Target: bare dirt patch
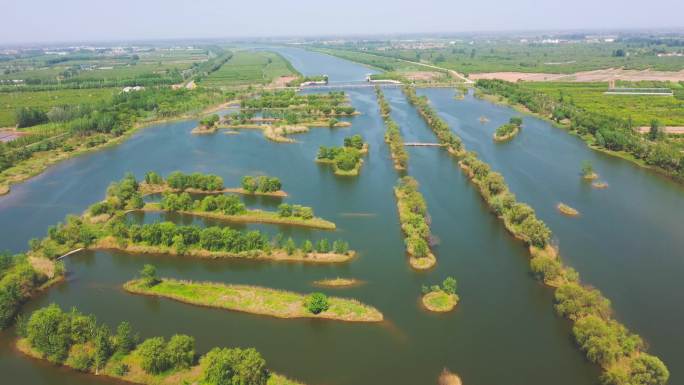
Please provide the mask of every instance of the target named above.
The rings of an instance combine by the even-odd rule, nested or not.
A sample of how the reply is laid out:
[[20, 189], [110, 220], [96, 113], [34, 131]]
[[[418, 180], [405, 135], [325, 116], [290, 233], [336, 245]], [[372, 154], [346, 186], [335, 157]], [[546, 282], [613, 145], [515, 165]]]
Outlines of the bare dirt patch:
[[[680, 135], [684, 134], [684, 126], [667, 126], [665, 127], [660, 127], [660, 130], [665, 133], [670, 134], [675, 134]], [[650, 132], [650, 127], [648, 126], [637, 127], [637, 131], [642, 134], [646, 134]]]
[[557, 81], [580, 82], [606, 82], [612, 80], [639, 81], [674, 81], [672, 82], [684, 81], [684, 70], [680, 71], [654, 71], [649, 69], [645, 70], [626, 70], [619, 68], [612, 68], [599, 70], [578, 72], [573, 74], [533, 73], [511, 72], [474, 73], [469, 75], [471, 80], [486, 79], [498, 79], [512, 82], [523, 81]]
[[415, 81], [428, 81], [437, 80], [443, 78], [445, 74], [441, 73], [432, 71], [415, 71], [413, 72], [407, 72], [403, 74], [408, 80]]
[[285, 87], [292, 81], [296, 80], [298, 78], [295, 76], [281, 76], [279, 77], [274, 79], [269, 86], [272, 87]]

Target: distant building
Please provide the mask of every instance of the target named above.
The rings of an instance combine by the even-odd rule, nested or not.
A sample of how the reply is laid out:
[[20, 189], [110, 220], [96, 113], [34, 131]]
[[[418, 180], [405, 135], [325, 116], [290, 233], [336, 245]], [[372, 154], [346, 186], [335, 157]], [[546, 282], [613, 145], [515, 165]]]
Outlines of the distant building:
[[135, 92], [140, 91], [145, 89], [145, 87], [139, 86], [132, 86], [134, 87], [127, 86], [129, 87], [124, 87], [123, 90], [124, 93]]

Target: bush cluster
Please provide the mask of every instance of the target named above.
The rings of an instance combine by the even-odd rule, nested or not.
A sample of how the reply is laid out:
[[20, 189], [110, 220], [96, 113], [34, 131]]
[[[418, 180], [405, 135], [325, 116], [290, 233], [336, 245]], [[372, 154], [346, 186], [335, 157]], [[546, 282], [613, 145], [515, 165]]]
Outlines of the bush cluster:
[[430, 235], [430, 230], [427, 218], [427, 207], [424, 199], [422, 195], [418, 190], [418, 182], [409, 176], [405, 176], [400, 179], [395, 189], [395, 194], [398, 200], [399, 216], [402, 230], [406, 235], [405, 242], [409, 255], [419, 258], [426, 257], [430, 254], [430, 248], [428, 242]]

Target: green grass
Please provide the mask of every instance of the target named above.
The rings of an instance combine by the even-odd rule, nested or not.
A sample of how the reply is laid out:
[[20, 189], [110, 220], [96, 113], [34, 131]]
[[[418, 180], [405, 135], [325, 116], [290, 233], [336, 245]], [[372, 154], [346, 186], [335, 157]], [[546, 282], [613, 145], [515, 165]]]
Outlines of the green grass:
[[[684, 126], [684, 100], [673, 97], [640, 95], [603, 95], [608, 87], [608, 83], [574, 83], [552, 82], [530, 82], [521, 84], [525, 87], [537, 90], [558, 97], [562, 94], [565, 100], [572, 100], [577, 106], [590, 111], [613, 117], [624, 119], [632, 118], [635, 126], [649, 126], [652, 119], [658, 119], [661, 125], [672, 126]], [[671, 84], [669, 87], [680, 88], [679, 84]]]
[[0, 127], [12, 126], [16, 124], [15, 117], [15, 113], [18, 108], [25, 107], [37, 107], [47, 111], [53, 106], [86, 103], [92, 103], [108, 99], [115, 93], [121, 91], [116, 88], [103, 88], [101, 89], [66, 89], [55, 91], [42, 91], [0, 92]]
[[283, 318], [320, 318], [359, 322], [377, 322], [383, 319], [382, 314], [375, 308], [362, 304], [356, 300], [333, 297], [328, 298], [330, 306], [328, 310], [316, 315], [308, 311], [304, 304], [307, 295], [286, 291], [254, 286], [240, 285], [231, 285], [209, 282], [200, 282], [182, 281], [171, 279], [162, 279], [160, 283], [150, 287], [145, 286], [139, 280], [129, 281], [123, 287], [133, 293], [157, 296], [174, 299], [178, 301], [196, 305], [212, 307]]
[[440, 290], [431, 292], [423, 296], [423, 303], [429, 310], [439, 312], [444, 312], [452, 310], [456, 305], [458, 301], [458, 297], [454, 294], [448, 294], [445, 292]]
[[256, 51], [236, 51], [231, 59], [201, 82], [204, 85], [214, 87], [223, 87], [238, 86], [257, 83], [260, 84], [267, 84], [281, 76], [298, 76], [297, 72], [291, 67], [290, 63], [281, 56], [272, 52]]

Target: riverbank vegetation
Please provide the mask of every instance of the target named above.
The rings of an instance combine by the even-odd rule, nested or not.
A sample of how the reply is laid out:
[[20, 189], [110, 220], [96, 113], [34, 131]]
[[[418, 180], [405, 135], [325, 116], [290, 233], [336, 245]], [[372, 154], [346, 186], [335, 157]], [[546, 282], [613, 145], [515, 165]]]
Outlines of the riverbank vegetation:
[[61, 265], [45, 258], [39, 257], [30, 257], [25, 254], [12, 255], [6, 252], [0, 254], [0, 330], [4, 329], [12, 324], [21, 305], [27, 300], [43, 285], [48, 286], [51, 280], [60, 279], [63, 269]]
[[16, 344], [19, 351], [34, 358], [46, 360], [57, 365], [62, 365], [84, 373], [89, 373], [140, 384], [200, 383], [208, 385], [229, 385], [233, 384], [256, 385], [282, 385], [295, 383], [267, 369], [265, 360], [254, 348], [214, 348], [203, 356], [197, 355], [194, 337], [177, 334], [168, 339], [161, 337], [153, 337], [140, 341], [128, 322], [124, 321], [119, 324], [114, 332], [105, 324], [98, 322], [95, 316], [82, 314], [75, 308], [68, 312], [53, 304], [33, 312], [27, 320], [18, 326], [19, 339]]
[[454, 309], [459, 301], [460, 297], [456, 294], [457, 284], [456, 278], [451, 277], [447, 277], [443, 282], [441, 286], [437, 285], [427, 286], [423, 286], [422, 289], [423, 294], [422, 301], [423, 306], [430, 311], [435, 312], [448, 312]]
[[363, 163], [362, 155], [367, 154], [368, 150], [368, 144], [363, 142], [363, 138], [359, 135], [353, 135], [344, 139], [344, 145], [341, 147], [332, 147], [320, 146], [316, 158], [316, 162], [320, 163], [331, 164], [333, 167], [335, 175], [346, 176], [357, 176]]
[[428, 269], [432, 267], [436, 264], [436, 258], [430, 248], [430, 240], [431, 236], [429, 224], [429, 217], [427, 211], [427, 206], [422, 195], [418, 190], [418, 182], [409, 176], [405, 176], [400, 179], [397, 185], [394, 189], [402, 231], [404, 232], [406, 249], [409, 256], [409, 262], [412, 267], [416, 269]]
[[636, 131], [637, 126], [631, 117], [626, 114], [617, 117], [601, 112], [592, 111], [576, 105], [573, 101], [562, 94], [554, 96], [528, 88], [522, 85], [498, 80], [478, 80], [477, 87], [487, 93], [501, 96], [509, 103], [522, 105], [532, 112], [565, 125], [572, 132], [579, 136], [593, 148], [633, 161], [638, 164], [653, 168], [680, 181], [684, 180], [684, 156], [682, 152], [683, 147], [682, 142], [668, 135], [657, 135], [653, 138], [644, 137]]
[[219, 308], [281, 318], [317, 318], [355, 322], [382, 322], [383, 316], [377, 309], [363, 304], [355, 300], [332, 297], [328, 297], [320, 293], [315, 293], [307, 295], [286, 291], [254, 286], [205, 282], [182, 281], [168, 278], [155, 279], [151, 284], [145, 279], [141, 279], [130, 281], [124, 284], [124, 289], [132, 293], [168, 298], [195, 305]]
[[410, 104], [414, 106], [425, 121], [435, 134], [442, 145], [444, 145], [451, 154], [457, 156], [462, 156], [464, 152], [464, 147], [460, 138], [455, 135], [444, 120], [440, 118], [437, 112], [430, 105], [427, 97], [417, 95], [414, 87], [408, 86], [404, 86], [402, 89]]
[[[556, 249], [550, 244], [552, 233], [543, 221], [537, 218], [533, 209], [526, 204], [517, 202], [515, 195], [511, 193], [502, 175], [491, 170], [488, 164], [478, 159], [475, 153], [468, 151], [459, 163], [462, 169], [478, 189], [483, 198], [495, 215], [501, 219], [509, 232], [529, 246], [531, 256], [530, 265], [533, 274], [547, 285], [554, 288], [555, 306], [558, 313], [573, 322], [573, 334], [579, 346], [586, 354], [589, 360], [601, 366], [602, 370], [601, 382], [606, 385], [630, 385], [639, 382], [650, 385], [664, 385], [669, 377], [669, 373], [665, 365], [660, 359], [645, 352], [645, 346], [639, 337], [627, 331], [625, 327], [612, 318], [610, 303], [599, 291], [580, 283], [579, 273], [563, 264]], [[647, 377], [645, 382], [640, 380]]]
[[386, 129], [384, 138], [386, 143], [389, 145], [392, 159], [394, 163], [394, 168], [399, 171], [406, 170], [409, 156], [405, 148], [403, 139], [398, 124], [390, 117], [391, 108], [384, 96], [382, 89], [376, 85], [375, 90], [381, 114], [383, 118]]
[[117, 93], [110, 100], [96, 103], [65, 106], [56, 106], [45, 113], [49, 121], [21, 129], [23, 136], [7, 143], [0, 143], [0, 185], [7, 187], [11, 184], [22, 181], [43, 171], [50, 165], [62, 160], [109, 145], [121, 142], [137, 128], [154, 121], [175, 118], [188, 114], [193, 114], [212, 104], [218, 104], [232, 95], [212, 90], [200, 89], [191, 90], [183, 89], [173, 90], [166, 88], [155, 89], [151, 88], [138, 91]]
[[258, 223], [284, 224], [317, 228], [329, 230], [334, 230], [337, 226], [332, 222], [314, 216], [313, 208], [299, 205], [280, 204], [277, 212], [258, 210], [248, 210], [239, 198], [234, 195], [210, 195], [200, 199], [194, 199], [187, 193], [178, 194], [172, 193], [164, 193], [160, 203], [146, 203], [142, 210], [149, 211], [162, 210], [231, 221]]
[[495, 131], [493, 137], [495, 141], [501, 142], [510, 140], [518, 134], [521, 128], [522, 124], [522, 118], [518, 117], [511, 117], [509, 122], [498, 127]]

